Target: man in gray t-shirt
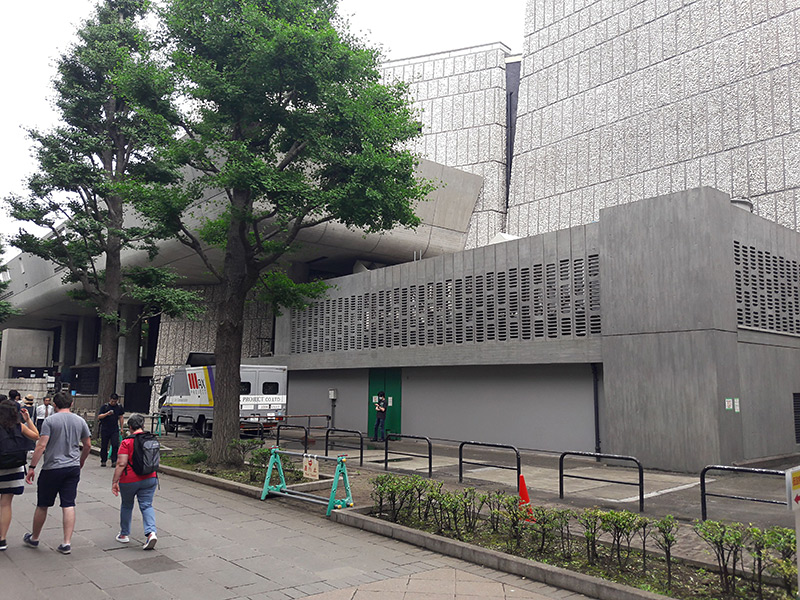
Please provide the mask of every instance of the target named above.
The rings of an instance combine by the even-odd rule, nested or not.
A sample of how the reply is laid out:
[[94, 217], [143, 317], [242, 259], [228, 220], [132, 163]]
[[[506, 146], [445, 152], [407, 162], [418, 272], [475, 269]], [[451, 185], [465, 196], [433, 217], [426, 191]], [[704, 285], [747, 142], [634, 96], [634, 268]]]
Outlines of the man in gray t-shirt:
[[63, 554], [69, 554], [71, 550], [71, 538], [75, 523], [75, 502], [81, 469], [90, 452], [90, 431], [85, 420], [71, 412], [72, 398], [63, 392], [58, 392], [53, 399], [57, 412], [45, 420], [26, 476], [26, 482], [32, 485], [35, 475], [35, 467], [42, 458], [42, 469], [39, 476], [37, 494], [37, 505], [34, 515], [32, 533], [26, 533], [22, 540], [29, 546], [36, 548], [39, 544], [39, 537], [47, 517], [48, 508], [54, 506], [56, 495], [59, 496], [63, 519], [63, 543], [56, 549]]

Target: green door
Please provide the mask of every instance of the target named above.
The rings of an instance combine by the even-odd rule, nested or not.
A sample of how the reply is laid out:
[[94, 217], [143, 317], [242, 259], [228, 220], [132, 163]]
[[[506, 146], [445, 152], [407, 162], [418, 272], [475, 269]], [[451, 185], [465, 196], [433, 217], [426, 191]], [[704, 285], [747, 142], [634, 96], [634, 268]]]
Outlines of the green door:
[[369, 370], [368, 433], [372, 438], [376, 418], [374, 406], [377, 402], [378, 393], [384, 390], [387, 400], [386, 432], [402, 433], [401, 424], [402, 413], [401, 408], [401, 368], [380, 368]]

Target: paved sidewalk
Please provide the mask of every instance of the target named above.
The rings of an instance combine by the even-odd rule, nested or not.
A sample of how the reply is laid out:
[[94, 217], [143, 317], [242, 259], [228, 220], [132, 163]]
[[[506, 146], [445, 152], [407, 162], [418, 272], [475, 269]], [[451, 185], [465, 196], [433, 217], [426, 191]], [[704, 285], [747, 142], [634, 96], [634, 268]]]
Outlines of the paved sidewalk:
[[62, 556], [54, 550], [61, 540], [60, 508], [52, 508], [38, 550], [22, 546], [22, 535], [29, 530], [35, 502], [35, 488], [31, 486], [14, 501], [8, 551], [0, 552], [1, 597], [33, 599], [86, 600], [113, 598], [159, 600], [167, 598], [201, 600], [314, 598], [318, 600], [423, 600], [480, 599], [584, 600], [584, 596], [442, 556], [409, 545], [330, 522], [320, 513], [299, 509], [283, 500], [258, 501], [165, 475], [155, 501], [160, 539], [154, 551], [142, 552], [143, 535], [138, 508], [134, 513], [132, 541], [128, 546], [116, 542], [119, 500], [110, 493], [111, 469], [100, 469], [94, 455], [82, 474], [77, 507], [77, 524], [70, 556]]

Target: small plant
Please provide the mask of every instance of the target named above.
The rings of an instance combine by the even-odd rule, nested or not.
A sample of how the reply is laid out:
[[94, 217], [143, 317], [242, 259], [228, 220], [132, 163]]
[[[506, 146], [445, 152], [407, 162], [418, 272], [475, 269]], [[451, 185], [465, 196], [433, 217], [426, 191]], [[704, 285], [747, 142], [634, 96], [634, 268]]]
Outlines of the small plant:
[[719, 568], [720, 584], [724, 594], [734, 594], [736, 589], [736, 566], [741, 557], [746, 535], [746, 528], [741, 523], [726, 524], [721, 522], [708, 520], [706, 521], [695, 521], [694, 530], [711, 548], [715, 556]]
[[762, 582], [764, 566], [764, 559], [767, 542], [767, 535], [763, 530], [750, 524], [747, 530], [746, 541], [745, 546], [753, 561], [752, 570], [752, 576], [750, 580], [750, 589], [756, 592], [758, 600], [763, 600], [763, 586]]
[[668, 515], [663, 518], [654, 522], [653, 525], [655, 529], [655, 541], [658, 546], [665, 554], [667, 570], [667, 589], [671, 589], [672, 585], [672, 550], [677, 540], [678, 523], [672, 515]]
[[586, 542], [587, 560], [590, 565], [594, 565], [598, 559], [597, 546], [597, 540], [600, 530], [603, 511], [597, 508], [593, 508], [584, 511], [578, 518], [579, 523], [583, 529], [583, 534]]
[[796, 548], [796, 536], [794, 530], [781, 527], [773, 527], [766, 531], [766, 544], [768, 551], [768, 571], [782, 580], [788, 597], [793, 598], [798, 594], [795, 586], [797, 579]]
[[483, 504], [488, 508], [488, 519], [491, 531], [494, 533], [498, 532], [502, 516], [502, 509], [506, 495], [501, 491], [499, 490], [494, 492], [484, 495], [483, 500]]
[[204, 462], [208, 459], [208, 440], [201, 438], [194, 438], [189, 441], [192, 452], [187, 455], [186, 460], [188, 464], [196, 464]]
[[646, 517], [642, 516], [639, 516], [636, 523], [636, 531], [642, 542], [642, 573], [647, 573], [647, 556], [646, 543], [652, 532], [652, 521]]

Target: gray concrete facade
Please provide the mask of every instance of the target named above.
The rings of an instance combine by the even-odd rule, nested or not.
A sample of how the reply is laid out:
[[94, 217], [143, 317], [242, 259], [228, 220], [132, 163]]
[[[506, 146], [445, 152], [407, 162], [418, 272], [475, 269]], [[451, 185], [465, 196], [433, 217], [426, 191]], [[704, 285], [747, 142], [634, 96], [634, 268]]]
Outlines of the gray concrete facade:
[[[327, 388], [338, 386], [347, 372], [347, 401], [338, 405], [339, 427], [366, 429], [368, 368], [402, 368], [403, 433], [451, 439], [479, 439], [547, 450], [593, 450], [597, 426], [601, 451], [636, 456], [650, 467], [696, 472], [708, 464], [721, 464], [798, 451], [795, 428], [800, 419], [792, 400], [800, 391], [800, 380], [792, 366], [800, 361], [800, 234], [734, 206], [725, 194], [707, 187], [605, 209], [596, 223], [337, 279], [328, 299], [277, 319], [278, 354], [269, 360], [290, 365], [290, 398], [302, 392], [301, 406], [314, 414], [327, 407]], [[475, 281], [494, 281], [476, 296]]]

